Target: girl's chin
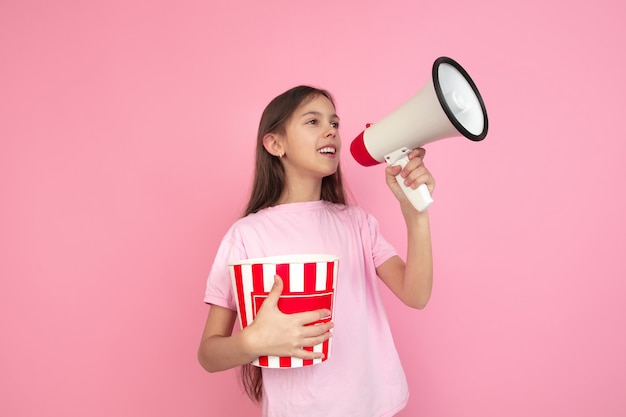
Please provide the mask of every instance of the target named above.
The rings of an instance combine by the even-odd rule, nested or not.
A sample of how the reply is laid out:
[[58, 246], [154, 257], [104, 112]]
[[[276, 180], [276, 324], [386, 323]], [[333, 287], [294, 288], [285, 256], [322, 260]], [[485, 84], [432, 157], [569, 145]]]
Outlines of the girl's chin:
[[335, 170], [330, 171], [325, 175], [324, 176], [324, 177], [328, 177], [333, 175], [337, 172], [337, 168], [333, 169]]

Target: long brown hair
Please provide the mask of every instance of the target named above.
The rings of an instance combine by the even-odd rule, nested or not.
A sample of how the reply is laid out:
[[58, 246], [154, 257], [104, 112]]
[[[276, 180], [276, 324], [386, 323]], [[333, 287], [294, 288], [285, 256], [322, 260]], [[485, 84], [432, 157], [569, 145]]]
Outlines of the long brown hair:
[[[278, 201], [285, 185], [285, 174], [283, 166], [279, 158], [267, 152], [263, 144], [263, 137], [269, 133], [284, 134], [286, 124], [300, 105], [309, 100], [321, 95], [329, 99], [335, 108], [334, 99], [328, 91], [309, 86], [302, 85], [293, 88], [277, 96], [267, 105], [260, 120], [257, 137], [255, 171], [251, 195], [244, 216], [275, 205]], [[335, 173], [322, 179], [321, 200], [342, 204], [346, 204], [346, 195], [344, 189], [340, 166], [338, 166]], [[261, 368], [248, 364], [241, 367], [241, 381], [248, 396], [253, 400], [259, 402], [262, 398], [262, 375]]]

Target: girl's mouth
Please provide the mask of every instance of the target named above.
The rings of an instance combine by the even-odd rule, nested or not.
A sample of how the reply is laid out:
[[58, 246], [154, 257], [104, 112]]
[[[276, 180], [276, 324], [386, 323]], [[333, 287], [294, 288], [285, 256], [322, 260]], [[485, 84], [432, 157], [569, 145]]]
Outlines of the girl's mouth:
[[318, 150], [319, 153], [327, 155], [335, 155], [336, 152], [336, 148], [331, 146], [327, 146]]

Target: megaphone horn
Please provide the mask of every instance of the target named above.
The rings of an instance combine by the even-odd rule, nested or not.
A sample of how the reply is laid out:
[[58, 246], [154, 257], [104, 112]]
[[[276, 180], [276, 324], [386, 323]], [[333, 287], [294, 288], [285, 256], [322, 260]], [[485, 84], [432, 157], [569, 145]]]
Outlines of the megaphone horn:
[[[473, 141], [481, 141], [486, 137], [488, 126], [487, 114], [483, 100], [475, 84], [466, 71], [455, 61], [448, 57], [439, 57], [433, 64], [431, 82], [427, 83], [412, 97], [405, 103], [376, 123], [370, 125], [352, 141], [350, 151], [356, 161], [364, 166], [372, 166], [385, 161], [390, 164], [405, 166], [408, 161], [408, 154], [411, 150], [437, 140], [461, 135]], [[406, 186], [398, 175], [398, 181], [407, 196], [417, 210], [423, 211], [434, 202], [425, 184], [414, 190]]]

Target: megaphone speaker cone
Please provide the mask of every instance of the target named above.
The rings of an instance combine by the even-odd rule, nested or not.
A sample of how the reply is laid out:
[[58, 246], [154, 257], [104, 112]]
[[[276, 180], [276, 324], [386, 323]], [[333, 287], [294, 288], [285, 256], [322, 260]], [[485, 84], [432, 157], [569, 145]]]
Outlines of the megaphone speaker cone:
[[433, 63], [432, 76], [435, 92], [443, 110], [450, 121], [460, 134], [473, 141], [481, 141], [486, 137], [488, 129], [488, 121], [486, 109], [482, 98], [475, 84], [467, 72], [453, 59], [446, 57], [440, 57]]

